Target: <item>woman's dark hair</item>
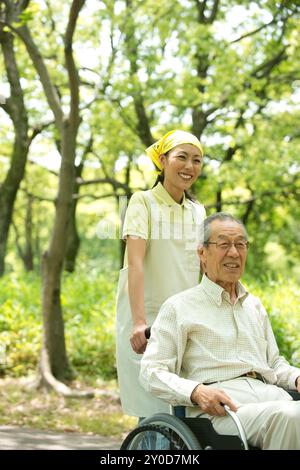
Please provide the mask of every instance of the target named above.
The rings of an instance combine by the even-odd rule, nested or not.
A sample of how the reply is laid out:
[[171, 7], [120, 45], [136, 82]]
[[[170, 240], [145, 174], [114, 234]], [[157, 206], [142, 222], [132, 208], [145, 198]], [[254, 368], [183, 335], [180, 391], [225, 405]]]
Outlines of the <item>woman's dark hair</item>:
[[[159, 183], [163, 184], [164, 180], [164, 172], [162, 169], [161, 173], [159, 173], [153, 186], [152, 189]], [[184, 191], [185, 195], [186, 198], [194, 202], [196, 201], [195, 197], [192, 196], [188, 191]], [[156, 168], [159, 172], [161, 170], [156, 166]], [[167, 152], [163, 155], [168, 156], [168, 152]]]

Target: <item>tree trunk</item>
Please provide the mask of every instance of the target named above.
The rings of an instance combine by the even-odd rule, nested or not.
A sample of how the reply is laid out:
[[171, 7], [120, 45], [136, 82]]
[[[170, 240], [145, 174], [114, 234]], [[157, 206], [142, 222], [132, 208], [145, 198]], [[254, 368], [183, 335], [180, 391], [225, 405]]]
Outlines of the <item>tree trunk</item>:
[[215, 206], [216, 208], [216, 212], [221, 212], [222, 210], [222, 189], [220, 185], [216, 193], [216, 202]]
[[67, 356], [65, 343], [64, 324], [62, 313], [60, 293], [61, 289], [61, 277], [67, 242], [66, 235], [71, 216], [74, 181], [74, 173], [75, 147], [77, 130], [65, 119], [62, 135], [62, 161], [59, 178], [59, 187], [53, 232], [49, 247], [43, 256], [42, 271], [43, 286], [42, 297], [43, 325], [43, 342], [40, 361], [40, 375], [38, 379], [38, 384], [53, 387], [57, 392], [66, 396], [83, 397], [92, 397], [93, 393], [82, 391], [73, 391], [59, 380], [67, 380], [72, 377], [72, 373]]
[[[58, 380], [62, 380], [70, 378], [71, 372], [66, 352], [64, 333], [64, 326], [60, 298], [60, 283], [59, 274], [61, 270], [59, 260], [53, 260], [46, 251], [43, 257], [42, 265], [43, 281], [43, 318], [44, 324], [43, 347], [43, 358], [47, 355], [51, 368], [51, 372]], [[42, 370], [43, 373], [43, 364], [41, 364]]]
[[64, 269], [68, 272], [74, 272], [76, 265], [76, 261], [80, 245], [80, 238], [78, 234], [76, 220], [76, 216], [77, 200], [72, 202], [72, 207], [70, 216], [70, 220], [68, 225], [67, 236], [67, 243], [65, 259], [65, 264]]
[[[65, 119], [62, 134], [62, 160], [59, 178], [59, 187], [56, 208], [54, 226], [49, 248], [43, 256], [42, 273], [43, 285], [42, 300], [42, 304], [44, 327], [42, 360], [46, 357], [49, 359], [51, 373], [58, 379], [66, 379], [70, 377], [70, 368], [67, 357], [66, 350], [64, 332], [64, 324], [62, 314], [60, 295], [61, 289], [61, 274], [66, 251], [68, 226], [71, 217], [72, 201], [74, 182], [74, 169], [76, 132], [70, 125], [69, 121]], [[41, 361], [41, 368], [43, 365], [43, 361]]]
[[[68, 272], [74, 272], [76, 265], [76, 261], [80, 246], [80, 238], [78, 234], [77, 228], [76, 217], [76, 212], [78, 200], [77, 198], [79, 194], [80, 190], [80, 185], [78, 182], [82, 175], [84, 164], [84, 156], [80, 164], [74, 168], [75, 174], [74, 188], [70, 218], [69, 225], [68, 223], [67, 242], [64, 269]], [[90, 139], [89, 143], [85, 151], [88, 152], [91, 145], [92, 140]], [[76, 197], [74, 200], [74, 196]]]
[[25, 223], [25, 248], [23, 256], [24, 267], [27, 272], [33, 271], [34, 267], [34, 255], [32, 235], [32, 209], [33, 199], [31, 195], [28, 195], [28, 199], [27, 203]]
[[32, 231], [32, 210], [33, 198], [31, 194], [27, 194], [27, 203], [25, 221], [25, 245], [23, 249], [22, 245], [20, 241], [20, 236], [18, 228], [14, 222], [12, 222], [15, 232], [15, 242], [18, 253], [23, 262], [25, 270], [28, 272], [34, 270], [34, 253]]
[[23, 92], [20, 83], [20, 79], [14, 52], [14, 40], [12, 34], [6, 32], [0, 31], [0, 41], [9, 83], [13, 92], [6, 104], [2, 106], [12, 120], [14, 125], [15, 137], [10, 167], [6, 176], [0, 187], [0, 276], [4, 275], [5, 265], [5, 259], [9, 230], [12, 219], [12, 215], [17, 192], [24, 175], [29, 146], [28, 131], [28, 120], [23, 98]]
[[[59, 393], [70, 396], [92, 396], [92, 393], [73, 391], [59, 380], [69, 378], [71, 372], [66, 352], [64, 332], [64, 325], [62, 313], [60, 296], [61, 286], [61, 277], [66, 250], [67, 239], [66, 235], [71, 215], [75, 176], [75, 163], [77, 135], [80, 121], [79, 110], [79, 78], [74, 59], [72, 46], [74, 34], [79, 13], [86, 0], [73, 0], [70, 7], [68, 22], [64, 38], [64, 55], [70, 93], [70, 104], [68, 113], [64, 113], [62, 108], [57, 90], [53, 83], [41, 53], [34, 41], [28, 27], [24, 24], [15, 30], [24, 43], [35, 68], [40, 78], [47, 101], [54, 115], [56, 127], [61, 141], [61, 166], [59, 176], [59, 184], [53, 229], [49, 247], [43, 257], [42, 276], [43, 288], [42, 292], [43, 340], [38, 377], [35, 384], [44, 384], [53, 388]], [[25, 9], [27, 5], [25, 1], [22, 5]]]

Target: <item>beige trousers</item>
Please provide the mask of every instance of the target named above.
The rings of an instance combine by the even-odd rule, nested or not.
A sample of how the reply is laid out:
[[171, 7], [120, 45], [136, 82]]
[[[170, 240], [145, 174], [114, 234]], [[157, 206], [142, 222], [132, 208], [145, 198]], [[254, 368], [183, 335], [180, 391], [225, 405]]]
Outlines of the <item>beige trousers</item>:
[[[223, 390], [231, 397], [238, 407], [237, 414], [244, 428], [247, 438], [249, 444], [264, 450], [300, 450], [300, 401], [293, 401], [289, 394], [285, 391], [277, 386], [266, 384], [258, 380], [244, 377], [210, 385], [210, 387], [218, 388]], [[216, 431], [221, 434], [230, 434], [237, 435], [238, 433], [233, 421], [229, 416], [223, 417], [213, 417], [206, 414], [202, 416], [210, 419]]]

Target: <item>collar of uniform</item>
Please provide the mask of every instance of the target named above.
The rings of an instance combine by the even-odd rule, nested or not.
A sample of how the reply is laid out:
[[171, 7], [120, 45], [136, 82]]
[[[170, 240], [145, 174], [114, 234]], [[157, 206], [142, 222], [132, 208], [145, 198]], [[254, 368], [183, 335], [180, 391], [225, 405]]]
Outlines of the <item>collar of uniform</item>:
[[163, 186], [160, 181], [152, 190], [152, 193], [157, 200], [162, 203], [169, 206], [177, 205], [180, 206], [185, 205], [183, 206], [189, 207], [185, 194], [183, 195], [183, 199], [181, 204], [178, 204], [170, 195]]
[[[218, 306], [220, 306], [222, 302], [224, 293], [226, 292], [224, 288], [212, 281], [211, 281], [204, 273], [200, 284], [204, 291], [205, 292], [211, 297]], [[238, 281], [237, 288], [237, 300], [240, 300], [242, 303], [248, 295], [248, 292], [244, 286], [239, 282]]]

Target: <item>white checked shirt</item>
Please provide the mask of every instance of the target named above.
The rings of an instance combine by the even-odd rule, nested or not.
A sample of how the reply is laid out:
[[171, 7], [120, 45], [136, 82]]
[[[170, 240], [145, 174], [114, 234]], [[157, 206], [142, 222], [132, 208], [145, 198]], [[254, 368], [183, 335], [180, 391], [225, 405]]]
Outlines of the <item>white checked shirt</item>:
[[261, 374], [268, 383], [295, 390], [295, 380], [300, 374], [300, 370], [292, 366], [280, 355], [267, 314], [259, 299], [248, 293], [242, 284], [238, 284], [238, 295], [235, 304], [231, 304], [229, 295], [222, 287], [211, 281], [204, 275], [199, 285], [171, 297], [162, 306], [153, 326], [150, 340], [141, 362], [140, 381], [148, 391], [173, 405], [191, 405], [190, 395], [198, 383], [207, 383], [223, 381], [240, 376], [252, 370]]

